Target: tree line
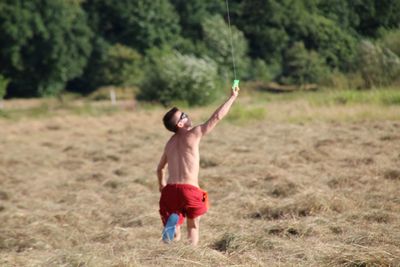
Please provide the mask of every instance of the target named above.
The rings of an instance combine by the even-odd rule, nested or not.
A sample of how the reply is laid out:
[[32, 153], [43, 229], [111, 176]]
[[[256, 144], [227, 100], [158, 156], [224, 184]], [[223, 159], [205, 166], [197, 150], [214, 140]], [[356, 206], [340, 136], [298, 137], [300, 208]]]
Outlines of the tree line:
[[215, 92], [214, 88], [224, 81], [233, 79], [230, 37], [234, 45], [237, 73], [241, 80], [275, 81], [282, 84], [328, 83], [335, 74], [350, 77], [357, 72], [362, 79], [364, 87], [383, 86], [397, 82], [400, 72], [400, 0], [229, 0], [232, 29], [228, 27], [225, 0], [48, 0], [1, 0], [0, 5], [0, 97], [31, 97], [56, 95], [65, 90], [86, 94], [102, 86], [134, 86], [139, 88], [138, 97], [145, 100], [155, 100], [166, 104], [172, 100], [184, 100], [192, 104], [205, 104], [213, 99]]

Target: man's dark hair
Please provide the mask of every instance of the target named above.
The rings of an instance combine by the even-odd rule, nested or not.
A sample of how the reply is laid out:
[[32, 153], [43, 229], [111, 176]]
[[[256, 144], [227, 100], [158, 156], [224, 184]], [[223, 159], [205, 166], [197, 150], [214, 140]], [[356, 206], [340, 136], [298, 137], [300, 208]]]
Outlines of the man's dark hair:
[[178, 127], [177, 129], [176, 123], [173, 118], [174, 114], [178, 111], [178, 108], [176, 107], [174, 107], [166, 113], [163, 118], [163, 122], [165, 127], [170, 131], [175, 132], [177, 132]]

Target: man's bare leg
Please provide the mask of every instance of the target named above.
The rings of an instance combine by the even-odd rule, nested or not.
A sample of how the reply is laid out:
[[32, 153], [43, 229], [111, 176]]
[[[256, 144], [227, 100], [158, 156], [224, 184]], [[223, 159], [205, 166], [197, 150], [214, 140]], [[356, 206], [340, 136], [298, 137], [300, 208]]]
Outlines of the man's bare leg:
[[199, 230], [200, 216], [193, 219], [188, 218], [187, 221], [188, 238], [190, 242], [193, 246], [196, 246], [198, 244], [199, 238]]
[[177, 241], [179, 241], [181, 238], [181, 227], [180, 225], [176, 225], [175, 232], [174, 240]]

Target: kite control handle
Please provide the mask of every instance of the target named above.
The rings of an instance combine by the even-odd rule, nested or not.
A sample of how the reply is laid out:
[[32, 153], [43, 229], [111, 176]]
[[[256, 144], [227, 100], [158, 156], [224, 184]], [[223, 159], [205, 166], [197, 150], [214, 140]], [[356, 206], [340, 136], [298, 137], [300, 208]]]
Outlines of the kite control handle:
[[234, 80], [232, 87], [233, 90], [237, 87], [239, 86], [239, 80]]

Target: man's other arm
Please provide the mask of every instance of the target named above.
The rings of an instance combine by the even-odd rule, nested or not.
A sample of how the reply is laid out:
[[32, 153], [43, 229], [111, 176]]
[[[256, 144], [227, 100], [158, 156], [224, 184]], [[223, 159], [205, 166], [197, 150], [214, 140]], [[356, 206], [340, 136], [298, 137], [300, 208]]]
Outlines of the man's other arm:
[[164, 174], [164, 170], [167, 164], [167, 157], [165, 152], [164, 152], [157, 167], [157, 173], [159, 188], [160, 193], [161, 191], [166, 185], [165, 177]]

